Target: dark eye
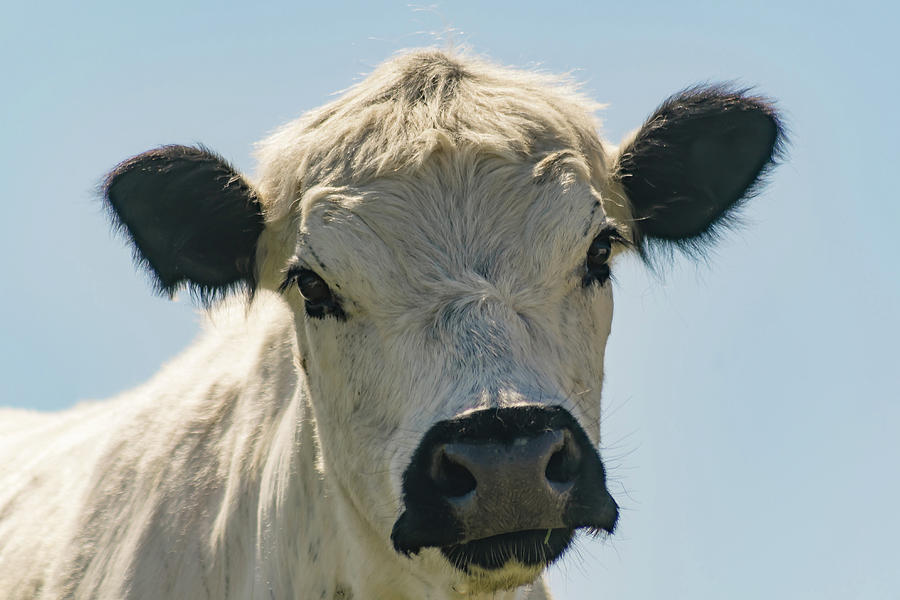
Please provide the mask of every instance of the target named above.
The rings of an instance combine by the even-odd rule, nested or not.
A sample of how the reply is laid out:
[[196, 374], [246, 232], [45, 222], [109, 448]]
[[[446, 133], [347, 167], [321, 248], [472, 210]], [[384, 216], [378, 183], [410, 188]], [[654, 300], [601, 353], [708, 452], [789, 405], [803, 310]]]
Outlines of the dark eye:
[[310, 270], [304, 269], [299, 272], [296, 279], [300, 292], [306, 301], [315, 304], [321, 304], [334, 299], [330, 289], [324, 281], [317, 274]]
[[585, 262], [585, 272], [582, 282], [585, 287], [597, 281], [602, 286], [610, 278], [610, 269], [608, 263], [612, 248], [611, 235], [608, 233], [602, 233], [593, 240], [588, 250]]
[[304, 299], [306, 311], [310, 317], [321, 318], [331, 315], [343, 320], [346, 316], [341, 307], [338, 299], [323, 279], [310, 269], [300, 268], [288, 273], [288, 280], [284, 283], [288, 284], [292, 281], [296, 282], [299, 290]]

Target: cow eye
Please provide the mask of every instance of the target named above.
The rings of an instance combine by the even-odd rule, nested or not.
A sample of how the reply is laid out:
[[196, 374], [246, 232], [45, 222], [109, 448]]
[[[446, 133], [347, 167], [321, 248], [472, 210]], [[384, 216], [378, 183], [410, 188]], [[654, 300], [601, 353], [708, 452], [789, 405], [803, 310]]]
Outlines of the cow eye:
[[330, 289], [323, 279], [311, 270], [303, 269], [297, 276], [297, 283], [301, 294], [307, 302], [318, 304], [325, 303], [334, 298]]
[[310, 317], [321, 318], [331, 315], [343, 320], [346, 316], [341, 307], [339, 300], [322, 278], [312, 270], [300, 267], [293, 272], [289, 271], [287, 283], [296, 282], [301, 295], [304, 299], [306, 312]]
[[610, 232], [604, 232], [594, 238], [587, 252], [585, 263], [585, 273], [583, 279], [583, 285], [588, 286], [595, 282], [603, 286], [610, 277], [610, 269], [608, 263], [612, 247], [612, 236]]

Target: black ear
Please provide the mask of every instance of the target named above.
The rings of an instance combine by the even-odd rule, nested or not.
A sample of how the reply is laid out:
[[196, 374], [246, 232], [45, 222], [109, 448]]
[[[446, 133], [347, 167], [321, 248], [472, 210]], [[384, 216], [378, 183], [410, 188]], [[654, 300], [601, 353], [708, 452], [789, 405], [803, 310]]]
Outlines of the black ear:
[[632, 142], [623, 148], [616, 165], [615, 176], [620, 180], [631, 203], [637, 241], [643, 242], [642, 249], [655, 242], [671, 243], [689, 252], [700, 250], [704, 243], [714, 239], [717, 226], [728, 222], [729, 213], [757, 190], [761, 179], [779, 158], [784, 144], [784, 130], [774, 108], [766, 99], [750, 95], [745, 90], [732, 90], [722, 86], [707, 86], [689, 89], [671, 97], [663, 103], [641, 128]]
[[115, 222], [133, 241], [136, 260], [150, 270], [160, 291], [172, 295], [182, 282], [187, 282], [195, 294], [205, 301], [221, 295], [235, 286], [254, 286], [254, 259], [257, 240], [264, 226], [259, 203], [255, 191], [223, 158], [203, 148], [172, 145], [154, 149], [122, 162], [107, 176], [102, 189]]

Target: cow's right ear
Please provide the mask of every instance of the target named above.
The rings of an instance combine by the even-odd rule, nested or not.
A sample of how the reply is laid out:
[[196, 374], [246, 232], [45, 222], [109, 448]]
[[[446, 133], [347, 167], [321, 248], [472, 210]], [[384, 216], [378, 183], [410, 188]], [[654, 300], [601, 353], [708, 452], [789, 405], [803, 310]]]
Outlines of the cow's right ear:
[[255, 282], [254, 259], [258, 237], [265, 227], [257, 195], [252, 186], [223, 158], [204, 148], [172, 145], [151, 150], [122, 162], [106, 178], [102, 188], [115, 224], [125, 232], [133, 244], [135, 259], [149, 270], [159, 291], [172, 296], [183, 282], [202, 300], [214, 299], [235, 287], [253, 287]]

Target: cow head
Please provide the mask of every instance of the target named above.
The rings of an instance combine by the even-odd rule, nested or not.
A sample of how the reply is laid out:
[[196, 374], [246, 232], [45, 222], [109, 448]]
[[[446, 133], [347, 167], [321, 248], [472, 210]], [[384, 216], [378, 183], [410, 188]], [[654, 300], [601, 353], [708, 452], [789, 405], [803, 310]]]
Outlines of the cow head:
[[217, 155], [201, 148], [164, 147], [128, 160], [112, 172], [104, 188], [112, 209], [162, 290], [171, 292], [184, 282], [206, 299], [236, 286], [280, 292], [293, 309], [307, 397], [314, 411], [324, 473], [348, 522], [384, 561], [407, 561], [431, 580], [461, 590], [495, 590], [527, 583], [566, 551], [576, 531], [612, 532], [618, 515], [598, 452], [604, 352], [613, 313], [612, 274], [620, 254], [674, 246], [694, 252], [711, 240], [776, 159], [782, 139], [778, 118], [766, 100], [723, 87], [692, 88], [668, 99], [618, 151], [602, 145], [590, 114], [593, 107], [561, 81], [426, 51], [394, 59], [335, 102], [281, 129], [260, 146], [261, 177], [254, 188]]

